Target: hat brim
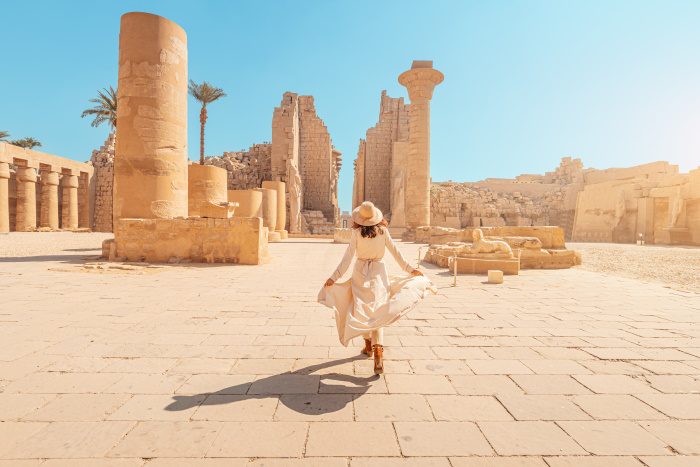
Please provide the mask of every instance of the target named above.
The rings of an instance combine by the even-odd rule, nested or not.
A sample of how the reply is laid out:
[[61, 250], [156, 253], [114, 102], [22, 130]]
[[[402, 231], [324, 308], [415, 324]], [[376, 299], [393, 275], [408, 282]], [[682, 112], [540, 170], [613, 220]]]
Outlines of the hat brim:
[[371, 226], [379, 224], [383, 219], [383, 213], [377, 208], [373, 206], [373, 214], [371, 218], [365, 218], [361, 217], [359, 211], [360, 207], [358, 207], [353, 210], [351, 217], [354, 222], [359, 225], [364, 226]]

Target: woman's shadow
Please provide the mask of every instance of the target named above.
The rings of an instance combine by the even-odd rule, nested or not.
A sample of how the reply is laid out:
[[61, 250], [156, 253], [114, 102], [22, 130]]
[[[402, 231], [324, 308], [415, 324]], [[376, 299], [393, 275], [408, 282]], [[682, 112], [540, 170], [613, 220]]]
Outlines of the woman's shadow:
[[[293, 390], [285, 393], [285, 387], [290, 384], [289, 378], [295, 376], [301, 377], [311, 375], [317, 371], [351, 362], [368, 359], [363, 356], [354, 356], [305, 367], [292, 372], [286, 372], [214, 391], [192, 395], [179, 395], [173, 396], [173, 402], [164, 408], [168, 411], [180, 411], [199, 406], [231, 404], [245, 400], [256, 399], [276, 398], [290, 409], [304, 415], [319, 415], [338, 411], [344, 408], [354, 397], [358, 397], [366, 393], [371, 387], [371, 383], [381, 378], [377, 375], [362, 377], [338, 373], [328, 373], [319, 375], [319, 385], [323, 387], [323, 395], [346, 396], [344, 397], [335, 397], [330, 401], [314, 404], [310, 396], [319, 396], [318, 392], [300, 392]], [[260, 388], [266, 388], [264, 393], [248, 394], [253, 386]], [[332, 384], [332, 381], [348, 383], [352, 385]]]

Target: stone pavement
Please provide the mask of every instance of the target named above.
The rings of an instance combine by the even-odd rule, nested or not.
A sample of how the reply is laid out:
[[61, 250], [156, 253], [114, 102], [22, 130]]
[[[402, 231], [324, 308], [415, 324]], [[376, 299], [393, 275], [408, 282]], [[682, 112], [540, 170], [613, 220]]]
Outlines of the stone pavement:
[[[340, 259], [345, 245], [298, 239], [271, 245], [272, 262], [263, 266], [201, 265], [92, 269], [83, 267], [82, 258], [100, 244], [97, 234], [34, 234], [0, 236], [0, 251], [13, 241], [25, 256], [0, 260], [0, 467], [13, 466], [312, 466], [595, 467], [612, 466], [687, 467], [700, 465], [700, 295], [581, 270], [526, 271], [498, 286], [484, 285], [482, 277], [462, 276], [454, 289], [450, 277], [436, 269], [426, 269], [440, 291], [386, 332], [386, 376], [373, 377], [370, 360], [359, 357], [360, 344], [346, 349], [338, 344], [331, 312], [314, 302], [318, 289]], [[46, 255], [46, 242], [59, 244], [70, 237], [71, 247]], [[399, 247], [415, 262], [418, 245], [406, 244]], [[35, 242], [45, 256], [34, 256], [26, 242]]]

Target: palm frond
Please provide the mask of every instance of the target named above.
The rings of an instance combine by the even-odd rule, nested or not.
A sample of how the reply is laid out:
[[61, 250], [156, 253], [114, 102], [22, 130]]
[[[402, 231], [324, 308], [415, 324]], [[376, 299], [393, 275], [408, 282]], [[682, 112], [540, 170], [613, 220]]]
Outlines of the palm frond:
[[10, 141], [10, 144], [23, 148], [28, 149], [32, 149], [36, 147], [40, 147], [42, 146], [41, 142], [31, 137], [26, 137], [21, 139]]
[[10, 134], [6, 131], [0, 131], [0, 141], [3, 141], [9, 138]]
[[109, 89], [105, 88], [101, 91], [98, 91], [98, 97], [88, 101], [96, 105], [85, 110], [81, 113], [81, 118], [88, 116], [94, 116], [91, 127], [96, 127], [106, 122], [109, 123], [112, 128], [115, 128], [117, 123], [117, 95], [115, 90], [109, 85]]
[[204, 81], [200, 84], [198, 84], [192, 80], [189, 81], [188, 89], [190, 94], [205, 107], [208, 104], [226, 96], [225, 92], [220, 88], [218, 88]]

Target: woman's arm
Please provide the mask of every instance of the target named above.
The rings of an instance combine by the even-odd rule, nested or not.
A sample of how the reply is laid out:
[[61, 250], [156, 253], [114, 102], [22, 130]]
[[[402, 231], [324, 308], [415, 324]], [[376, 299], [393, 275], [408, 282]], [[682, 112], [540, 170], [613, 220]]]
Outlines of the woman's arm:
[[357, 239], [356, 238], [356, 230], [353, 230], [351, 234], [350, 242], [342, 259], [339, 265], [332, 275], [331, 275], [329, 280], [334, 282], [338, 280], [347, 270], [354, 256], [355, 252]]
[[384, 231], [385, 241], [385, 245], [396, 261], [403, 270], [407, 272], [412, 273], [416, 270], [409, 265], [396, 246], [392, 238], [389, 233], [388, 229], [385, 228]]

